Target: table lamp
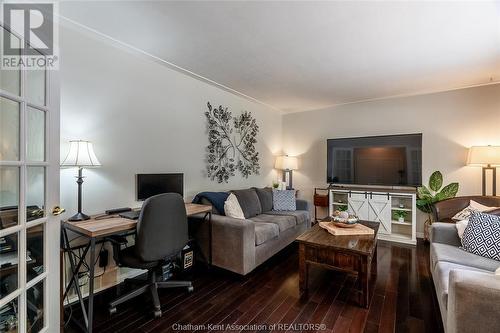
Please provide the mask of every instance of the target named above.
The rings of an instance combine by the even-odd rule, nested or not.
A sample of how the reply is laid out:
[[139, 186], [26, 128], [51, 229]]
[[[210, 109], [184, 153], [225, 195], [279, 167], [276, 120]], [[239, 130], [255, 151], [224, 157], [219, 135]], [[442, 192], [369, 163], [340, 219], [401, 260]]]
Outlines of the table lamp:
[[298, 169], [298, 162], [297, 157], [287, 156], [289, 155], [285, 155], [283, 156], [278, 156], [275, 163], [275, 168], [278, 169], [283, 170], [283, 181], [287, 183], [287, 189], [293, 189], [292, 180], [292, 171]]
[[482, 195], [485, 196], [486, 194], [486, 174], [487, 170], [492, 170], [492, 195], [496, 197], [496, 169], [500, 164], [500, 146], [493, 146], [490, 145], [486, 146], [472, 146], [469, 150], [467, 165], [472, 166], [482, 166]]
[[73, 216], [69, 218], [69, 221], [81, 221], [90, 219], [90, 217], [82, 212], [82, 189], [83, 179], [82, 172], [83, 168], [99, 167], [101, 165], [94, 152], [92, 143], [84, 140], [72, 140], [70, 143], [70, 148], [68, 153], [61, 165], [61, 167], [78, 167], [78, 174], [77, 178], [78, 190], [78, 212]]

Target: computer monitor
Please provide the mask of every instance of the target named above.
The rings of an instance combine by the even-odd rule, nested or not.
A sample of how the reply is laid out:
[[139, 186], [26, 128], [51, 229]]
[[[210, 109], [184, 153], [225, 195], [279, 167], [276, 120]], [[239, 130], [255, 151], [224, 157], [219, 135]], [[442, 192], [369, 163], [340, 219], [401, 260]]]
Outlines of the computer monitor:
[[145, 200], [150, 197], [158, 194], [167, 193], [178, 193], [183, 197], [183, 173], [167, 173], [163, 174], [137, 174], [136, 178], [137, 200], [140, 201]]

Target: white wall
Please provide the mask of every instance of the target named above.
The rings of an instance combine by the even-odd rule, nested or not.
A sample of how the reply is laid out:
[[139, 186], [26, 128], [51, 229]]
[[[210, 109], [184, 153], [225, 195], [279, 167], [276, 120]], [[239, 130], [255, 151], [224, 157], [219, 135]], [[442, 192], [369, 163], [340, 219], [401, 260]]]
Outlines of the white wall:
[[[326, 139], [332, 138], [411, 133], [423, 133], [423, 179], [425, 183], [434, 170], [442, 171], [446, 182], [458, 181], [460, 185], [459, 195], [468, 195], [481, 194], [481, 168], [465, 167], [467, 148], [473, 145], [500, 145], [500, 85], [487, 86], [412, 97], [399, 98], [352, 104], [329, 108], [322, 110], [290, 114], [283, 116], [283, 144], [285, 153], [299, 156], [299, 170], [294, 172], [294, 187], [298, 188], [302, 197], [312, 199], [313, 187], [326, 186]], [[422, 215], [418, 231], [422, 230]]]
[[[61, 27], [61, 154], [63, 159], [67, 153], [70, 139], [86, 139], [93, 142], [96, 154], [102, 164], [101, 168], [84, 170], [85, 179], [83, 200], [85, 213], [98, 213], [110, 208], [139, 205], [135, 200], [135, 173], [156, 173], [183, 172], [185, 180], [185, 196], [188, 200], [200, 190], [222, 190], [269, 185], [277, 177], [273, 168], [274, 156], [281, 151], [281, 116], [279, 112], [230, 93], [168, 68], [147, 58], [114, 46], [108, 41], [65, 27]], [[228, 184], [219, 184], [208, 179], [205, 172], [205, 149], [208, 144], [205, 115], [207, 100], [214, 106], [227, 106], [236, 115], [244, 110], [251, 111], [256, 118], [260, 129], [257, 146], [260, 156], [261, 171], [259, 176], [254, 176], [244, 179], [237, 173]], [[71, 214], [76, 210], [76, 187], [75, 181], [76, 169], [61, 171], [61, 205]]]

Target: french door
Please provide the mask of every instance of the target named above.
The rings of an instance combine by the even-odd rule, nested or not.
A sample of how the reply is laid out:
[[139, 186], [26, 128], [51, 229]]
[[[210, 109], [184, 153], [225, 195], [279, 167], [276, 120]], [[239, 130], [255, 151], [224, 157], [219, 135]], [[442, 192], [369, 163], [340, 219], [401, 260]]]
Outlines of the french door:
[[[59, 330], [59, 247], [60, 223], [57, 217], [51, 215], [52, 209], [59, 201], [59, 94], [57, 72], [45, 70], [34, 70], [21, 67], [8, 70], [0, 69], [0, 332], [55, 332]], [[0, 24], [0, 36], [3, 36], [4, 28]], [[14, 40], [22, 42], [19, 37], [13, 35]]]

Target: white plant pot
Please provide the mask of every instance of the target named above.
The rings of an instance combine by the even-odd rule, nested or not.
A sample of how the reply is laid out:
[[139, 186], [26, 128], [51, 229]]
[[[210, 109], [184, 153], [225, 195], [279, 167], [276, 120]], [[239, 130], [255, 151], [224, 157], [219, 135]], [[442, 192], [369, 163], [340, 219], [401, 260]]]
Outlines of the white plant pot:
[[398, 222], [402, 223], [406, 222], [405, 221], [404, 217], [399, 217], [398, 220]]

